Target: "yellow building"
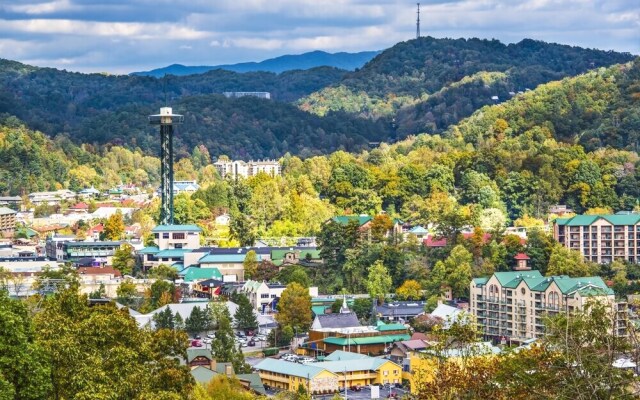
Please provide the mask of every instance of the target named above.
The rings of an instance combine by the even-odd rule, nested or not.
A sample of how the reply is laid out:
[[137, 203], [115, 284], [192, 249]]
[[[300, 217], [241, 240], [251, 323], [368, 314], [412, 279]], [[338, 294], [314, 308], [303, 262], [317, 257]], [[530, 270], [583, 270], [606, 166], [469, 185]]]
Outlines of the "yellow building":
[[402, 370], [400, 366], [387, 359], [371, 357], [355, 353], [338, 351], [327, 357], [328, 361], [320, 362], [304, 365], [281, 360], [266, 359], [256, 366], [264, 383], [270, 386], [287, 390], [295, 391], [301, 383], [310, 389], [311, 393], [329, 393], [336, 392], [342, 387], [367, 386], [373, 384], [402, 383]]
[[258, 371], [263, 384], [273, 388], [291, 391], [296, 391], [301, 384], [310, 394], [320, 394], [336, 392], [338, 387], [338, 376], [334, 373], [314, 365], [306, 365], [280, 360], [270, 358], [266, 358], [254, 367]]

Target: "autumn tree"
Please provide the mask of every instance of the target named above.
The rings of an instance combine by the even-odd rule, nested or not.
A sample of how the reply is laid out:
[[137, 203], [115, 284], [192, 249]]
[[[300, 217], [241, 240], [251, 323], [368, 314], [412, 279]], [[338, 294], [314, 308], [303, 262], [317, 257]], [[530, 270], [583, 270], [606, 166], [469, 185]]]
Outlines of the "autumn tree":
[[277, 322], [282, 326], [289, 326], [295, 328], [299, 331], [306, 331], [312, 323], [311, 312], [311, 298], [308, 289], [293, 281], [282, 293], [281, 298], [277, 306], [278, 312], [276, 315]]
[[113, 257], [112, 262], [113, 267], [119, 271], [123, 275], [132, 275], [135, 264], [134, 250], [132, 246], [127, 243], [123, 243], [119, 248], [115, 250]]
[[254, 276], [256, 276], [258, 266], [257, 253], [253, 250], [251, 250], [246, 253], [243, 263], [245, 279], [253, 279]]
[[103, 235], [106, 240], [110, 240], [115, 241], [119, 240], [123, 237], [124, 233], [125, 226], [123, 216], [119, 209], [115, 213], [108, 217], [104, 225]]
[[594, 275], [597, 271], [597, 267], [584, 261], [582, 254], [577, 251], [569, 249], [559, 244], [555, 244], [551, 252], [548, 268], [546, 272], [547, 276], [558, 275], [567, 275], [571, 277], [584, 277]]
[[397, 297], [401, 300], [416, 300], [422, 298], [422, 287], [417, 281], [413, 280], [406, 280], [396, 291]]
[[472, 254], [462, 245], [457, 245], [451, 251], [450, 255], [443, 261], [438, 261], [433, 268], [429, 280], [429, 288], [432, 293], [441, 293], [443, 287], [447, 286], [451, 288], [454, 297], [464, 297], [468, 292], [470, 283], [472, 278], [471, 273]]

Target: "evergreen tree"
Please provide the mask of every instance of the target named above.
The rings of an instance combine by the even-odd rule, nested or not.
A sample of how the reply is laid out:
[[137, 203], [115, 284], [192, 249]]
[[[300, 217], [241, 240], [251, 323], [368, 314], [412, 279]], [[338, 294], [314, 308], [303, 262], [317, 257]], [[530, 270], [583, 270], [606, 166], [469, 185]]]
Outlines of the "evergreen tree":
[[232, 321], [228, 309], [225, 304], [216, 304], [212, 309], [217, 329], [215, 337], [212, 342], [212, 353], [218, 362], [232, 362], [235, 373], [241, 373], [250, 372], [250, 366], [245, 362], [243, 353], [238, 345], [236, 345], [234, 332], [232, 326]]
[[[161, 311], [157, 313], [153, 316], [153, 320], [156, 329], [174, 329], [175, 326], [174, 321], [174, 316], [170, 308], [166, 306], [165, 310]], [[180, 315], [177, 312], [176, 315]]]
[[197, 306], [194, 306], [192, 310], [189, 317], [186, 318], [185, 323], [185, 328], [188, 333], [194, 335], [201, 332], [206, 331], [209, 327], [208, 310], [204, 311]]
[[181, 315], [177, 312], [176, 311], [173, 322], [175, 331], [176, 330], [185, 330], [185, 324], [183, 319]]
[[238, 308], [234, 314], [235, 324], [237, 329], [246, 330], [255, 330], [258, 326], [258, 322], [252, 305], [249, 300], [245, 295], [237, 293], [233, 297], [233, 301], [238, 304]]

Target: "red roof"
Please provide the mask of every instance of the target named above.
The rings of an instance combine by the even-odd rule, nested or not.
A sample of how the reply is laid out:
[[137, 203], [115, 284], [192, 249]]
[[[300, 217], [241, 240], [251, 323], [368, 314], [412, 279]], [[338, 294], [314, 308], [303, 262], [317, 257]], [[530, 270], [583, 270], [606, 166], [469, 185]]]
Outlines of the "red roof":
[[88, 231], [89, 233], [98, 232], [102, 232], [104, 231], [104, 227], [103, 224], [98, 224], [98, 225], [91, 227]]
[[74, 209], [79, 209], [86, 210], [89, 208], [88, 204], [87, 204], [83, 202], [80, 202], [76, 204], [73, 206], [69, 208]]
[[[489, 242], [491, 238], [491, 234], [489, 233], [483, 233], [482, 238], [482, 243], [485, 244]], [[464, 239], [468, 240], [472, 238], [474, 234], [475, 233], [469, 232], [465, 232], [461, 234], [464, 238]]]
[[427, 247], [445, 247], [447, 244], [447, 239], [443, 237], [444, 238], [435, 238], [431, 235], [427, 235], [427, 236], [423, 241], [424, 245]]
[[524, 253], [519, 253], [514, 257], [516, 261], [517, 260], [528, 260], [531, 258]]

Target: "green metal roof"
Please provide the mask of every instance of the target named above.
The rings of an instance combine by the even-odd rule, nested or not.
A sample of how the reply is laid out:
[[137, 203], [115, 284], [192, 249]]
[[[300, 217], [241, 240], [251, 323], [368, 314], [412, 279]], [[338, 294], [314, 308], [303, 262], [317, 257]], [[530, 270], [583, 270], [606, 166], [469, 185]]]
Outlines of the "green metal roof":
[[205, 385], [211, 381], [215, 376], [219, 374], [203, 366], [198, 366], [190, 371], [190, 372], [196, 382]]
[[314, 366], [321, 367], [337, 374], [346, 372], [365, 371], [376, 371], [383, 365], [387, 363], [392, 363], [390, 360], [372, 357], [364, 357], [366, 358], [334, 361], [327, 361], [315, 363]]
[[601, 218], [614, 225], [637, 225], [640, 221], [640, 214], [601, 214], [599, 215], [577, 215], [571, 218], [563, 219], [555, 219], [555, 224], [562, 226], [589, 226]]
[[[531, 291], [540, 292], [546, 291], [553, 281], [555, 282], [561, 292], [565, 295], [574, 293], [575, 291], [582, 290], [586, 288], [599, 288], [601, 293], [614, 294], [613, 290], [607, 287], [604, 281], [599, 277], [579, 277], [573, 278], [564, 275], [543, 277], [536, 269], [531, 271], [526, 271], [496, 272], [494, 274], [502, 286], [506, 288], [516, 288], [522, 281], [528, 286]], [[485, 280], [482, 284], [486, 284]]]
[[202, 229], [196, 225], [159, 225], [152, 229], [152, 233], [165, 232], [180, 232], [184, 231], [193, 232], [202, 232]]
[[341, 346], [356, 345], [386, 344], [394, 342], [408, 340], [410, 339], [410, 335], [406, 334], [398, 334], [394, 335], [383, 335], [370, 337], [354, 338], [333, 337], [325, 338], [323, 342], [327, 343]]
[[321, 315], [325, 314], [325, 306], [312, 306], [311, 308], [313, 313], [316, 315]]
[[489, 279], [489, 277], [482, 277], [478, 278], [473, 278], [473, 282], [478, 286], [481, 286], [487, 283]]
[[306, 259], [308, 253], [312, 259], [320, 259], [320, 250], [284, 250], [278, 249], [280, 250], [271, 250], [271, 259], [274, 263], [276, 260], [280, 260], [284, 259], [285, 255], [289, 253], [297, 253], [300, 260]]
[[362, 354], [347, 351], [337, 350], [324, 358], [324, 361], [356, 360], [358, 359], [369, 358], [369, 356]]
[[253, 367], [257, 370], [261, 370], [293, 376], [305, 378], [309, 377], [312, 378], [324, 371], [326, 369], [308, 364], [307, 365], [269, 358], [266, 358]]
[[[199, 263], [241, 263], [245, 260], [246, 256], [245, 254], [209, 254], [200, 258]], [[262, 256], [257, 254], [256, 258], [258, 262], [262, 261]]]
[[381, 331], [388, 331], [401, 330], [405, 330], [406, 332], [407, 328], [402, 324], [396, 323], [393, 323], [389, 324], [384, 324], [377, 326], [376, 330]]
[[332, 220], [340, 224], [346, 225], [350, 222], [353, 221], [357, 221], [359, 225], [360, 226], [361, 226], [372, 220], [372, 217], [368, 216], [361, 216], [354, 215], [350, 216], [338, 216], [333, 218]]
[[524, 279], [531, 278], [542, 278], [541, 273], [537, 270], [533, 270], [529, 271], [517, 271], [497, 272], [493, 273], [503, 287], [514, 288]]
[[197, 280], [215, 279], [222, 280], [222, 275], [217, 268], [205, 268], [193, 267], [189, 267], [179, 272], [179, 275], [182, 276], [185, 282], [189, 282]]
[[187, 348], [187, 362], [190, 362], [194, 359], [200, 356], [204, 356], [210, 360], [212, 360], [212, 355], [211, 350], [205, 349], [193, 349], [189, 348], [188, 350]]
[[239, 380], [249, 382], [250, 388], [257, 393], [262, 395], [266, 395], [266, 390], [265, 392], [264, 386], [258, 373], [251, 373], [249, 374], [237, 374], [236, 376]]
[[158, 247], [156, 246], [148, 246], [138, 251], [139, 254], [155, 254], [159, 252], [160, 251]]
[[183, 257], [185, 253], [188, 253], [192, 251], [191, 249], [167, 249], [159, 252], [154, 255], [157, 257], [161, 257], [159, 258], [168, 257]]

